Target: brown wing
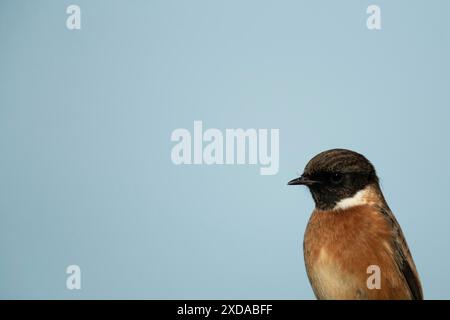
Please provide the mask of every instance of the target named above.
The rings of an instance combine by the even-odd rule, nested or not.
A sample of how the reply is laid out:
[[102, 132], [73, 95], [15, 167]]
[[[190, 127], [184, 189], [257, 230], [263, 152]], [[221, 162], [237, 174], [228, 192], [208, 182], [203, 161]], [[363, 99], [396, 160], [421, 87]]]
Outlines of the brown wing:
[[409, 249], [400, 226], [397, 221], [391, 210], [387, 206], [380, 209], [383, 214], [388, 220], [391, 223], [394, 234], [393, 245], [395, 256], [395, 261], [400, 271], [408, 285], [411, 295], [412, 299], [417, 300], [423, 300], [423, 294], [421, 285], [417, 271]]

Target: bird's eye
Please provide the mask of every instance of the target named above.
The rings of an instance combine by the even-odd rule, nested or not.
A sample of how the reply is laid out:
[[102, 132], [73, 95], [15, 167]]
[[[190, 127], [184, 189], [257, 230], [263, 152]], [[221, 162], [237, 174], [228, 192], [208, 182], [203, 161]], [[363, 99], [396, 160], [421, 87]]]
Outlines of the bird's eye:
[[332, 173], [330, 177], [331, 182], [335, 184], [340, 184], [338, 183], [342, 182], [343, 178], [343, 174], [339, 173]]

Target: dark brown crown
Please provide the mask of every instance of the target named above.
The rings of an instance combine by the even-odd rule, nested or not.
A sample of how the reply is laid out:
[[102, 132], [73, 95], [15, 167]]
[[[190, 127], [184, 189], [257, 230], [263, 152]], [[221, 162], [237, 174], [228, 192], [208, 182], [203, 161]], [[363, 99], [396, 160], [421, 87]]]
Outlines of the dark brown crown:
[[305, 167], [304, 174], [312, 174], [318, 172], [335, 172], [346, 173], [357, 172], [371, 174], [375, 174], [375, 168], [366, 157], [354, 151], [343, 149], [331, 149], [318, 154], [311, 159]]

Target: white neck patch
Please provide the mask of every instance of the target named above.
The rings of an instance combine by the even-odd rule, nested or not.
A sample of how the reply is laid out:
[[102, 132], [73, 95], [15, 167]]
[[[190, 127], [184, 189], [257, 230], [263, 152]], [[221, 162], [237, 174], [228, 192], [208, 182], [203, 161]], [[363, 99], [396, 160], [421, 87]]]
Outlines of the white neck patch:
[[370, 203], [370, 199], [369, 195], [370, 191], [369, 187], [367, 187], [363, 189], [354, 194], [352, 197], [346, 198], [343, 199], [338, 202], [333, 209], [334, 210], [343, 210], [351, 208], [356, 206], [365, 205]]

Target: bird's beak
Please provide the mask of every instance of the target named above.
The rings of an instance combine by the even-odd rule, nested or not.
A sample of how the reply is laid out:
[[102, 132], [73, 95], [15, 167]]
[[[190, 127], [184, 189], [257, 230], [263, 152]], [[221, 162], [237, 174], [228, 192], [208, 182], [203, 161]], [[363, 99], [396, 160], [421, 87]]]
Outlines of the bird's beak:
[[318, 183], [318, 181], [311, 180], [303, 175], [299, 177], [292, 180], [288, 182], [288, 185], [303, 185], [310, 186]]

